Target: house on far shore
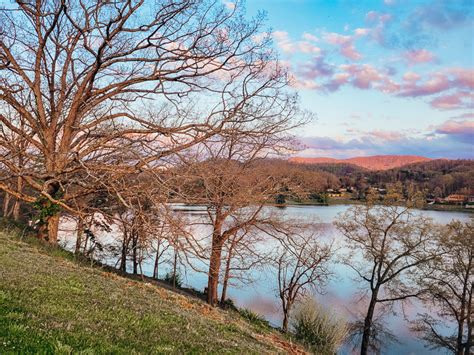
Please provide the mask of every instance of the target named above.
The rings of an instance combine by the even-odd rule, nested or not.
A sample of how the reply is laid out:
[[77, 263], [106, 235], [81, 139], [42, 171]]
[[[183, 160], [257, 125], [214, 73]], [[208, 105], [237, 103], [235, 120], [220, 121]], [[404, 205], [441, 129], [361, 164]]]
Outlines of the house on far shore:
[[444, 202], [449, 203], [461, 204], [468, 200], [467, 196], [459, 194], [451, 194], [444, 199]]

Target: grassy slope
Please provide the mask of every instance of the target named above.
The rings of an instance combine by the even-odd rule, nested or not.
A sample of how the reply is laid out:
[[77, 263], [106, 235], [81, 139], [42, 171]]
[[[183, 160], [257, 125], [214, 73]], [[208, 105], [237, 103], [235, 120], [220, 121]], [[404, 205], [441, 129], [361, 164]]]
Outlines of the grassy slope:
[[244, 321], [234, 312], [226, 312], [210, 308], [201, 301], [180, 295], [156, 286], [132, 280], [75, 262], [69, 253], [56, 249], [49, 249], [31, 240], [24, 242], [6, 232], [0, 232], [0, 353], [16, 352], [27, 353], [67, 353], [82, 351], [86, 353], [249, 353], [282, 353], [286, 348], [300, 353], [298, 348], [289, 344], [275, 332]]

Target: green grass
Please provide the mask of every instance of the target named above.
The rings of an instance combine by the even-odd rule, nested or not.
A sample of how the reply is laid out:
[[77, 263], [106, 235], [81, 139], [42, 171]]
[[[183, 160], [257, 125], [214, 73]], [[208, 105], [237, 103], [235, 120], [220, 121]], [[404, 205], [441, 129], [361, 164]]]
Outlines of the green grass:
[[73, 353], [94, 354], [108, 353], [120, 354], [149, 353], [284, 353], [286, 340], [278, 333], [246, 321], [235, 312], [228, 312], [211, 308], [199, 300], [177, 294], [154, 285], [125, 278], [78, 262], [68, 253], [56, 248], [47, 247], [29, 238], [24, 242], [12, 232], [0, 232], [0, 353], [46, 353], [69, 354]]

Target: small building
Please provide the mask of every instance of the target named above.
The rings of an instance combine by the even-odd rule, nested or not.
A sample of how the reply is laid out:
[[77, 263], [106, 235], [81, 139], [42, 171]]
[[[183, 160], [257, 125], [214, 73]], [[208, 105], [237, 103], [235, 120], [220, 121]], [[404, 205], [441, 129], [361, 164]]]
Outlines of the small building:
[[466, 200], [466, 196], [465, 195], [457, 194], [452, 194], [448, 196], [444, 199], [445, 202], [450, 203], [462, 203]]

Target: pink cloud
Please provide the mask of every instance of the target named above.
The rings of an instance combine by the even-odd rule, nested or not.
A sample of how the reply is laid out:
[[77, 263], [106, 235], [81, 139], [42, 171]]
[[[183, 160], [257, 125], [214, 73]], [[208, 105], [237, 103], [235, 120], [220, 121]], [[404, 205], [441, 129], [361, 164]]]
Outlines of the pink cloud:
[[375, 130], [367, 133], [369, 134], [368, 135], [382, 140], [391, 141], [395, 141], [400, 140], [405, 136], [399, 132], [393, 131], [389, 131]]
[[418, 50], [413, 50], [405, 52], [404, 55], [405, 60], [407, 61], [409, 65], [412, 65], [424, 63], [434, 62], [436, 58], [435, 57], [433, 53], [425, 49], [422, 49]]
[[347, 65], [342, 67], [347, 73], [351, 74], [352, 78], [351, 83], [356, 87], [362, 89], [367, 89], [371, 88], [373, 83], [379, 82], [383, 79], [383, 75], [374, 67], [368, 64], [362, 65]]
[[354, 34], [359, 37], [368, 35], [370, 33], [370, 29], [366, 28], [358, 28], [354, 30]]
[[323, 38], [330, 44], [335, 45], [339, 47], [340, 54], [347, 58], [355, 61], [360, 60], [362, 56], [356, 49], [353, 43], [353, 37], [336, 33], [326, 33]]
[[236, 4], [234, 2], [230, 1], [223, 1], [224, 5], [230, 10], [234, 10], [236, 6]]
[[461, 134], [474, 135], [474, 121], [464, 120], [462, 121], [448, 120], [436, 128], [436, 132], [443, 134]]
[[323, 56], [316, 56], [310, 61], [301, 65], [298, 71], [298, 76], [302, 77], [305, 79], [313, 79], [323, 77], [327, 77], [332, 75], [334, 71], [333, 65], [328, 64]]
[[403, 80], [410, 82], [414, 82], [419, 80], [422, 78], [417, 73], [411, 72], [406, 72], [403, 76]]
[[399, 93], [399, 96], [408, 97], [415, 97], [431, 95], [447, 90], [451, 88], [451, 84], [447, 76], [440, 74], [433, 75], [427, 80], [420, 84], [417, 84], [417, 82], [413, 81], [406, 82]]
[[310, 41], [317, 42], [319, 41], [318, 37], [317, 37], [314, 35], [307, 32], [305, 32], [304, 34], [303, 32], [302, 38], [305, 40]]
[[380, 13], [376, 11], [369, 11], [366, 15], [366, 21], [369, 22], [374, 22], [385, 23], [391, 20], [392, 16], [390, 14]]
[[325, 84], [325, 88], [330, 91], [334, 91], [338, 90], [341, 86], [347, 83], [350, 77], [350, 74], [346, 73], [337, 73], [332, 76], [332, 78]]
[[469, 108], [473, 106], [474, 96], [473, 94], [466, 92], [455, 92], [457, 93], [437, 97], [431, 101], [431, 106], [438, 109], [443, 110]]
[[[284, 52], [290, 54], [300, 53], [313, 54], [319, 54], [322, 50], [308, 40], [302, 41], [292, 41], [287, 31], [274, 31], [273, 36], [278, 46]], [[304, 38], [309, 38], [307, 33], [306, 37], [303, 35]]]
[[454, 78], [455, 83], [459, 86], [469, 89], [474, 90], [474, 69], [458, 68], [453, 68], [448, 70], [453, 76]]

